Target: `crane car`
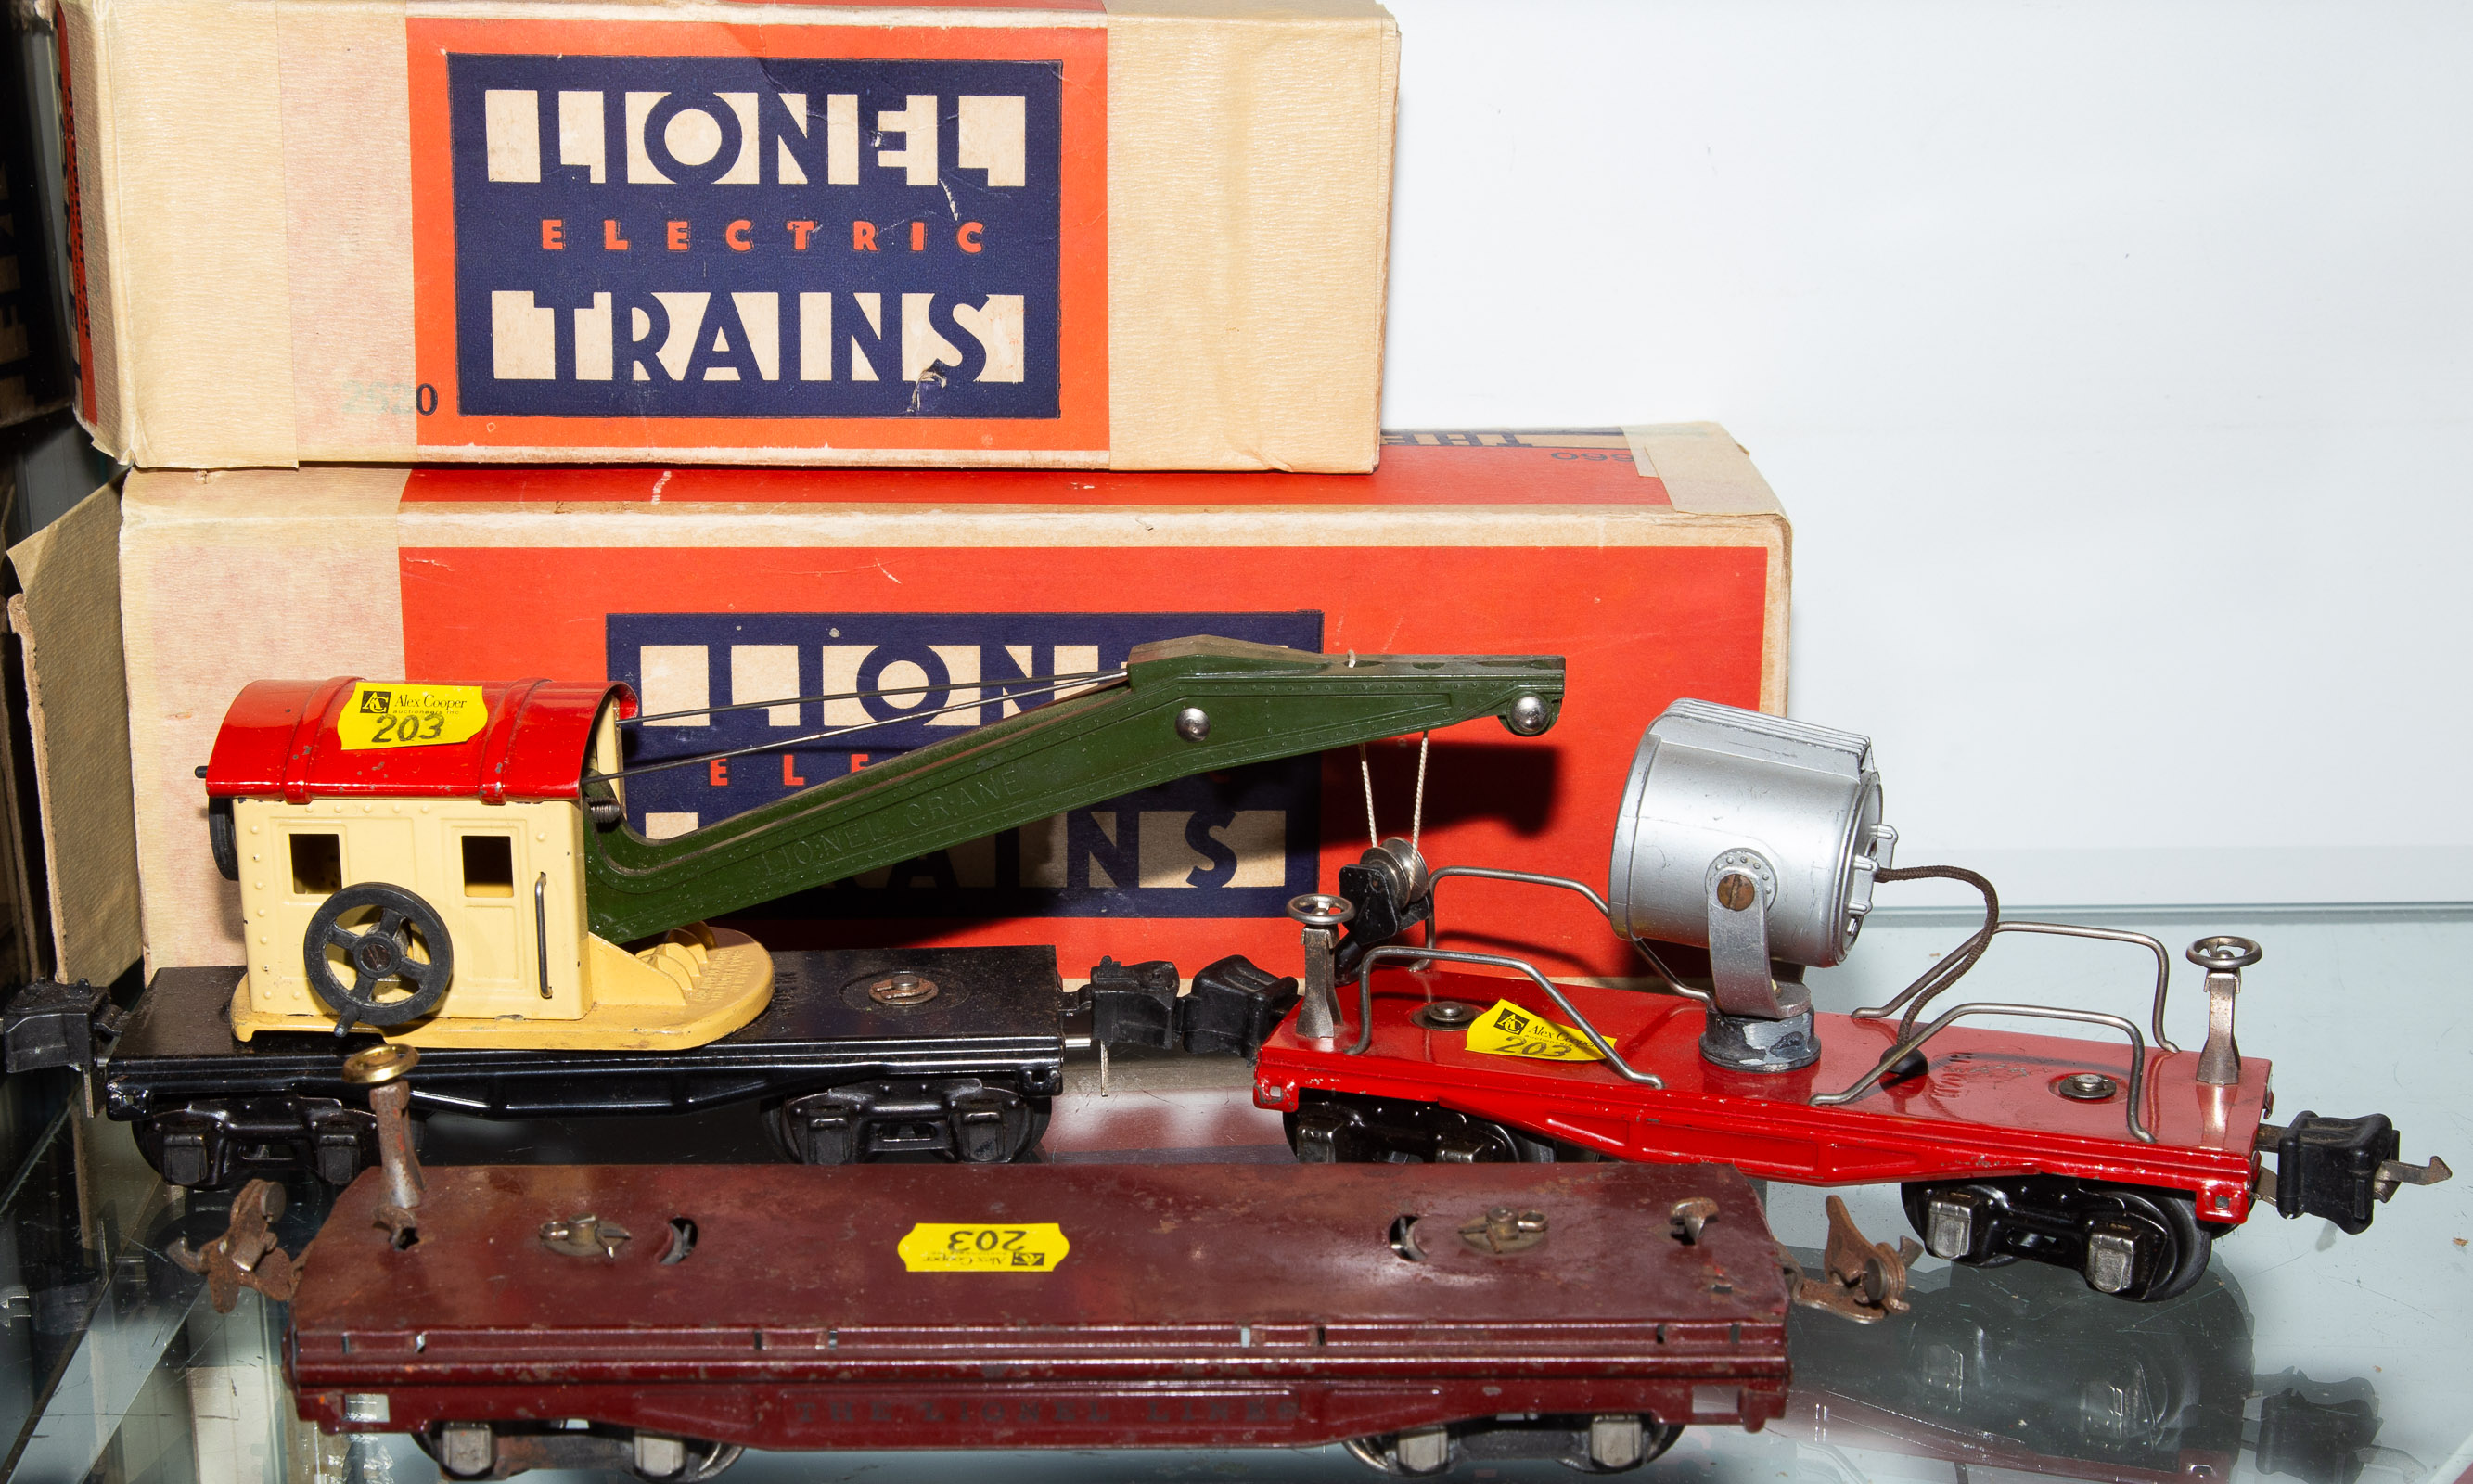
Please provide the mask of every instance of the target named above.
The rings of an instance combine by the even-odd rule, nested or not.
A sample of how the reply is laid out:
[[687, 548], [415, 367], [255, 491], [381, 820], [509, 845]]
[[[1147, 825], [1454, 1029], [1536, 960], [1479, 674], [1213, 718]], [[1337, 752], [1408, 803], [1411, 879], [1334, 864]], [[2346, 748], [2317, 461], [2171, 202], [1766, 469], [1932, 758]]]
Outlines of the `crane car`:
[[[1564, 690], [1559, 657], [1328, 656], [1204, 636], [1137, 646], [1121, 671], [1051, 679], [1051, 697], [1004, 719], [672, 838], [651, 839], [626, 825], [626, 778], [680, 759], [629, 764], [622, 736], [638, 707], [624, 684], [534, 680], [466, 686], [264, 680], [233, 701], [202, 775], [216, 864], [238, 884], [247, 964], [157, 972], [101, 1064], [104, 1103], [169, 1181], [204, 1187], [304, 1166], [341, 1185], [377, 1157], [366, 1098], [340, 1076], [340, 1055], [376, 1037], [425, 1049], [421, 1108], [496, 1117], [681, 1112], [754, 1100], [786, 1154], [818, 1164], [913, 1151], [985, 1163], [1010, 1159], [1032, 1141], [1062, 1078], [1067, 1009], [1052, 947], [780, 952], [705, 921], [1182, 777], [1493, 717], [1525, 737], [1551, 727]], [[1262, 975], [1215, 985], [1273, 1022], [1287, 982]]]

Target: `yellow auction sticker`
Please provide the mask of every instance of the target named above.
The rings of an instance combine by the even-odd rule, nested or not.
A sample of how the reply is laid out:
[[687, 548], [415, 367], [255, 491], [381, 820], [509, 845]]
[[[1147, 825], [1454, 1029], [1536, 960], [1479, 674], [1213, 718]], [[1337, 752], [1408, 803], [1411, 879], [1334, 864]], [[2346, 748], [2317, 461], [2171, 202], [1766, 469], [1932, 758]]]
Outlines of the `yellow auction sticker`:
[[1042, 1272], [1053, 1270], [1069, 1252], [1069, 1243], [1058, 1223], [978, 1225], [918, 1223], [898, 1243], [897, 1251], [909, 1272]]
[[342, 748], [351, 751], [456, 744], [467, 741], [479, 732], [489, 720], [483, 688], [476, 685], [437, 685], [358, 682], [336, 725]]
[[1602, 1060], [1602, 1056], [1578, 1031], [1543, 1018], [1506, 1000], [1499, 1000], [1482, 1014], [1467, 1034], [1467, 1048], [1479, 1053], [1559, 1061]]

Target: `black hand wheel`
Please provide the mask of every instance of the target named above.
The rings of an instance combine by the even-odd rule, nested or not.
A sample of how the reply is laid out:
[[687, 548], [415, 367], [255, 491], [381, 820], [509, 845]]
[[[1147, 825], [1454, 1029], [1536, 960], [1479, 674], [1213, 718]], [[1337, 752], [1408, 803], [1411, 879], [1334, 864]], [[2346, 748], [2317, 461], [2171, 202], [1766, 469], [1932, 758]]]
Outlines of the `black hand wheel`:
[[[448, 992], [453, 970], [451, 940], [442, 916], [418, 894], [393, 885], [371, 882], [347, 887], [333, 894], [313, 916], [304, 938], [305, 969], [312, 991], [338, 1016], [338, 1035], [348, 1032], [355, 1023], [391, 1028], [432, 1014]], [[355, 977], [348, 988], [339, 979], [327, 950], [339, 948]], [[376, 908], [375, 919], [362, 926], [346, 926], [341, 920], [350, 913]], [[380, 987], [396, 979], [411, 993], [396, 998], [379, 999]], [[413, 956], [415, 936], [427, 958]]]

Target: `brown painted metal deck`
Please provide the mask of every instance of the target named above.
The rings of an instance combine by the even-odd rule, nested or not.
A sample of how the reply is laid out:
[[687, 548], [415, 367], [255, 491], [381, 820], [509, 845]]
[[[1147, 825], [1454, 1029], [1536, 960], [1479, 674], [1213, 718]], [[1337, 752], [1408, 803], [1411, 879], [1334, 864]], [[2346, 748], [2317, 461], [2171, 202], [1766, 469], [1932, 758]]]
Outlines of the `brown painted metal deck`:
[[[1777, 1252], [1744, 1179], [1730, 1169], [1607, 1164], [1464, 1166], [996, 1165], [475, 1167], [431, 1170], [418, 1246], [395, 1252], [372, 1218], [382, 1188], [373, 1171], [345, 1192], [313, 1248], [294, 1307], [290, 1363], [304, 1417], [352, 1430], [418, 1430], [440, 1422], [575, 1419], [764, 1448], [1306, 1445], [1496, 1414], [1646, 1412], [1665, 1422], [1759, 1425], [1784, 1407], [1786, 1291]], [[1058, 1224], [1071, 1248], [1051, 1272], [907, 1272], [896, 1245], [921, 1223]], [[1456, 1230], [1496, 1206], [1546, 1213], [1546, 1240], [1522, 1252], [1477, 1252]], [[542, 1242], [542, 1223], [589, 1213], [633, 1233], [614, 1257], [561, 1256]], [[1693, 1243], [1677, 1236], [1673, 1207], [1698, 1197], [1717, 1208]], [[1412, 1217], [1419, 1261], [1393, 1249], [1401, 1217]], [[677, 1222], [693, 1224], [693, 1249], [666, 1264]]]

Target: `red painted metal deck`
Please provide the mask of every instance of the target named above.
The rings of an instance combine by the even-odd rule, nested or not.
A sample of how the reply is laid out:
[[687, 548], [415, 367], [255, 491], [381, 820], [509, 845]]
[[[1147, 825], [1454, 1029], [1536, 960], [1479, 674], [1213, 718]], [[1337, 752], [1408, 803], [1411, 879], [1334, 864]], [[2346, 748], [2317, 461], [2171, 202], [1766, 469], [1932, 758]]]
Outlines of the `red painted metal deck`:
[[[2135, 1140], [2124, 1115], [2131, 1050], [2125, 1041], [2083, 1041], [1958, 1023], [1927, 1043], [1928, 1074], [1877, 1088], [1845, 1106], [1815, 1106], [1808, 1098], [1852, 1086], [1895, 1044], [1896, 1022], [1816, 1015], [1822, 1056], [1813, 1066], [1784, 1074], [1748, 1074], [1713, 1065], [1697, 1053], [1703, 1010], [1679, 996], [1573, 985], [1564, 992], [1630, 1065], [1663, 1079], [1662, 1090], [1628, 1083], [1600, 1062], [1563, 1063], [1470, 1052], [1462, 1031], [1420, 1027], [1409, 1016], [1431, 999], [1510, 1000], [1552, 1021], [1569, 1018], [1529, 981], [1441, 970], [1376, 970], [1373, 1042], [1364, 1056], [1345, 1055], [1357, 1031], [1354, 986], [1342, 986], [1343, 1032], [1336, 1040], [1303, 1040], [1285, 1023], [1260, 1052], [1255, 1091], [1259, 1106], [1293, 1111], [1305, 1089], [1429, 1102], [1623, 1159], [1667, 1163], [1725, 1162], [1757, 1176], [1818, 1185], [1949, 1180], [2043, 1173], [2191, 1192], [2201, 1220], [2234, 1224], [2248, 1215], [2254, 1186], [2253, 1135], [2269, 1108], [2269, 1062], [2245, 1058], [2238, 1087], [2216, 1089], [2196, 1083], [2197, 1051], [2149, 1052], [2142, 1113], [2156, 1141]], [[2054, 1090], [2060, 1078], [2083, 1070], [2111, 1075], [2123, 1088], [2102, 1102], [2073, 1101]]]

